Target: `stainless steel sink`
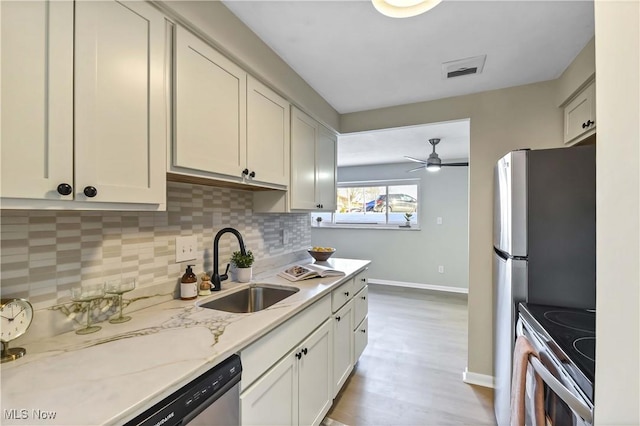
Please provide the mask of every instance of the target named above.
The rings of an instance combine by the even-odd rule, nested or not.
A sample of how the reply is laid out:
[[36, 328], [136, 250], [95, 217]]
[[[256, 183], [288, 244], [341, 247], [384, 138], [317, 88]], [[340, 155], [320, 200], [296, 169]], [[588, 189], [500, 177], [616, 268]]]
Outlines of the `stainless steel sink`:
[[228, 312], [239, 313], [247, 313], [256, 312], [265, 309], [298, 292], [298, 288], [294, 287], [265, 284], [251, 284], [250, 286], [213, 300], [200, 304], [199, 306], [206, 308]]

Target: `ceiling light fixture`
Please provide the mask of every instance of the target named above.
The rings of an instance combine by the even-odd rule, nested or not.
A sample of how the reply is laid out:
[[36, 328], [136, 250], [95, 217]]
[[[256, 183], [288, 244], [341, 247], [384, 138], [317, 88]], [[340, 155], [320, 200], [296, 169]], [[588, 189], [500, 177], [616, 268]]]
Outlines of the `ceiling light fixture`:
[[381, 13], [386, 16], [394, 18], [404, 18], [416, 16], [426, 12], [439, 4], [442, 0], [372, 0], [374, 7]]

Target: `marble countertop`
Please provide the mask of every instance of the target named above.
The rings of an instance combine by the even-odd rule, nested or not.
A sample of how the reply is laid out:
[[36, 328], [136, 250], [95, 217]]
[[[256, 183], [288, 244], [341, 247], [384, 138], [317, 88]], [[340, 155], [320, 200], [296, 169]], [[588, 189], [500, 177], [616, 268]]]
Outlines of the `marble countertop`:
[[202, 308], [196, 304], [249, 284], [223, 282], [222, 292], [200, 297], [195, 301], [172, 300], [131, 313], [132, 320], [122, 324], [100, 323], [102, 330], [83, 336], [70, 332], [25, 346], [27, 353], [25, 357], [1, 366], [1, 424], [38, 425], [86, 425], [121, 424], [131, 419], [222, 361], [232, 354], [236, 353], [310, 305], [368, 265], [370, 261], [345, 259], [330, 259], [329, 263], [334, 268], [345, 272], [346, 276], [319, 278], [292, 283], [275, 275], [280, 269], [259, 275], [253, 281], [298, 287], [301, 291], [262, 311], [246, 314], [229, 313]]

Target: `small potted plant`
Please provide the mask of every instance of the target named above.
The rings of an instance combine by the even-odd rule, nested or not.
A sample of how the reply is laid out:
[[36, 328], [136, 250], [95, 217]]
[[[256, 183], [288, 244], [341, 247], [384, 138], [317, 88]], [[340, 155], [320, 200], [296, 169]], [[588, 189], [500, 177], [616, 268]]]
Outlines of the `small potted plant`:
[[315, 218], [318, 227], [320, 226], [323, 219], [321, 216], [319, 216]]
[[237, 281], [243, 283], [251, 281], [252, 275], [252, 265], [254, 262], [254, 256], [251, 250], [249, 250], [243, 255], [240, 251], [236, 251], [232, 253], [231, 262], [236, 269], [237, 277]]
[[405, 213], [404, 215], [405, 221], [406, 219], [405, 227], [411, 227], [411, 219], [413, 215], [412, 213]]

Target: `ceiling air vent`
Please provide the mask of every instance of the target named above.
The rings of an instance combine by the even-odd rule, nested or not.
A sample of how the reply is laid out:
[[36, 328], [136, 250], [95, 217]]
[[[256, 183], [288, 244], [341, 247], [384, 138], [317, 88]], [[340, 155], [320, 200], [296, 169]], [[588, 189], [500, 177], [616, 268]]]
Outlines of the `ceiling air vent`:
[[479, 56], [442, 63], [442, 72], [443, 78], [447, 79], [461, 76], [482, 73], [487, 55], [483, 55]]

